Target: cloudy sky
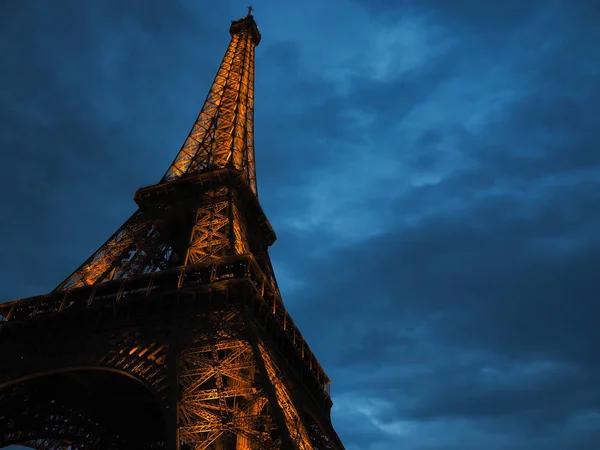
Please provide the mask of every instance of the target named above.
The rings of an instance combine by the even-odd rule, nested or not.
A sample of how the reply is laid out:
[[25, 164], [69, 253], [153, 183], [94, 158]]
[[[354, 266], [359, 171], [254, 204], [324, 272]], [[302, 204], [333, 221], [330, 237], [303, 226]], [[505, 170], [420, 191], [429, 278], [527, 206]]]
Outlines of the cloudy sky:
[[[333, 381], [333, 422], [348, 450], [396, 450], [593, 450], [600, 445], [600, 192], [600, 5], [599, 1], [355, 0], [256, 1], [255, 16], [263, 35], [256, 61], [256, 146], [260, 199], [279, 237], [271, 253], [286, 305]], [[135, 189], [158, 181], [181, 146], [201, 106], [228, 43], [228, 23], [245, 14], [245, 1], [7, 1], [0, 2], [0, 285], [0, 301], [42, 293], [53, 288], [107, 238], [136, 208], [132, 200]]]

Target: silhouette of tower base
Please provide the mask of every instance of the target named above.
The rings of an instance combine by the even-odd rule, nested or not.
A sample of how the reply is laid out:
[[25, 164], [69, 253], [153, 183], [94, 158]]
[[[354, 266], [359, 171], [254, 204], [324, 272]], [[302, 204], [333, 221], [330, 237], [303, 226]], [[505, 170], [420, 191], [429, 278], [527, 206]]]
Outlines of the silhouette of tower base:
[[[68, 298], [74, 305], [60, 314], [45, 314], [31, 318], [24, 327], [14, 319], [2, 328], [2, 371], [0, 375], [0, 411], [12, 411], [0, 419], [0, 440], [3, 444], [20, 443], [51, 449], [67, 448], [120, 449], [178, 448], [178, 441], [193, 449], [343, 449], [329, 423], [329, 397], [273, 312], [279, 301], [276, 291], [268, 288], [264, 274], [250, 255], [242, 255], [210, 264], [186, 267], [185, 271], [162, 272], [94, 290], [92, 286], [71, 291]], [[29, 314], [28, 308], [42, 301], [35, 297], [19, 304], [13, 314]], [[47, 305], [65, 303], [65, 293], [60, 292], [43, 297]], [[322, 392], [316, 397], [309, 392]]]

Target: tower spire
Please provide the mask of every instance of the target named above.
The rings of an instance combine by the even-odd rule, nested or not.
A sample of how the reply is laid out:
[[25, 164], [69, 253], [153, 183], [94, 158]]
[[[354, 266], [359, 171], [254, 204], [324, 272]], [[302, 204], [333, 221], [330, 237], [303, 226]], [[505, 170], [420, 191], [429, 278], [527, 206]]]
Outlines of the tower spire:
[[170, 181], [190, 175], [228, 167], [242, 171], [253, 192], [257, 194], [254, 148], [254, 79], [255, 47], [260, 43], [261, 35], [251, 13], [254, 9], [249, 5], [247, 16], [232, 22], [230, 29], [231, 39], [224, 57], [201, 110], [181, 149], [163, 177], [162, 182]]

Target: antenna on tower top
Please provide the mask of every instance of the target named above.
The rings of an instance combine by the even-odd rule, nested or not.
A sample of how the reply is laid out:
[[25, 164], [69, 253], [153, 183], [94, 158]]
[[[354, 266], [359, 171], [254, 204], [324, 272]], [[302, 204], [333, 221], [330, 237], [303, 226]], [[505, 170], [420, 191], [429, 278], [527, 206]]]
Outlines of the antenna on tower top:
[[251, 16], [253, 11], [254, 11], [254, 9], [251, 4], [250, 6], [249, 4], [248, 8], [248, 12], [247, 17], [250, 17]]

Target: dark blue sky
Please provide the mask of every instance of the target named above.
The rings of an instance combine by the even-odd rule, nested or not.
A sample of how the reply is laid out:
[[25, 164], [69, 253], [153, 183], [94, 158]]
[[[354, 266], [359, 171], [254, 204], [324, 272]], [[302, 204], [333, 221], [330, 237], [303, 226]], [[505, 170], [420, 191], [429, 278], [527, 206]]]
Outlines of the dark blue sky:
[[[256, 146], [260, 199], [279, 237], [271, 252], [285, 303], [333, 381], [334, 423], [348, 450], [565, 450], [592, 450], [600, 447], [600, 83], [600, 1], [346, 0], [284, 2], [264, 0], [253, 4], [263, 40], [256, 53]], [[230, 1], [18, 1], [0, 3], [0, 265], [1, 301], [50, 291], [95, 249], [136, 209], [131, 197], [139, 186], [157, 183], [182, 144], [202, 104], [227, 45], [229, 22], [245, 14], [245, 3]]]

